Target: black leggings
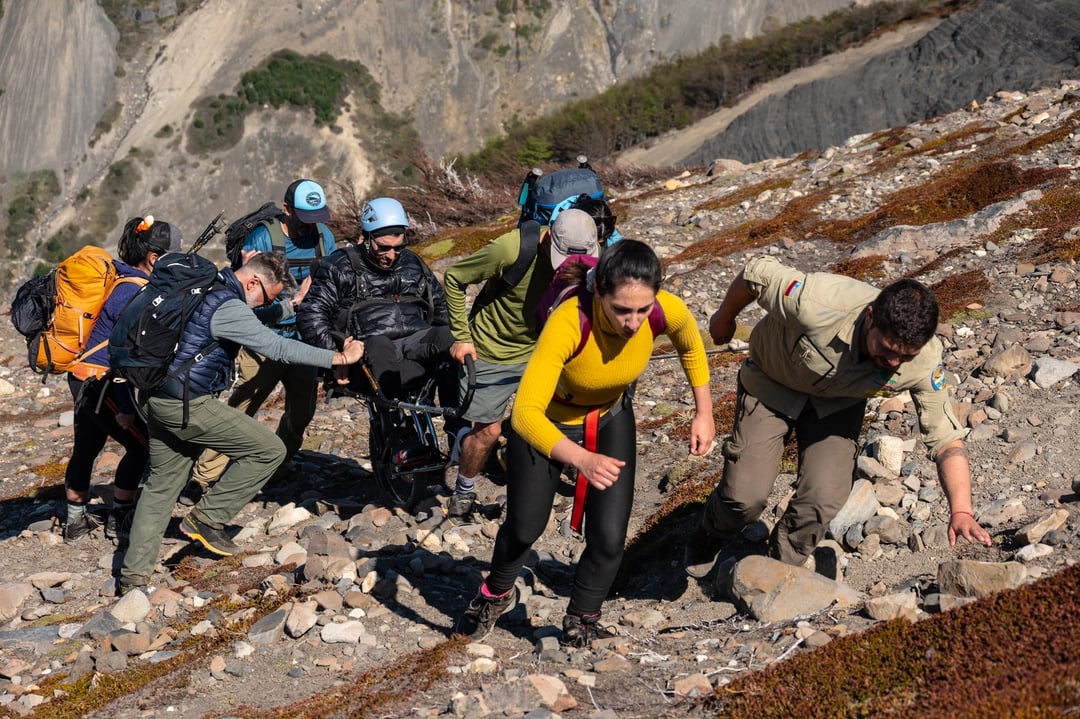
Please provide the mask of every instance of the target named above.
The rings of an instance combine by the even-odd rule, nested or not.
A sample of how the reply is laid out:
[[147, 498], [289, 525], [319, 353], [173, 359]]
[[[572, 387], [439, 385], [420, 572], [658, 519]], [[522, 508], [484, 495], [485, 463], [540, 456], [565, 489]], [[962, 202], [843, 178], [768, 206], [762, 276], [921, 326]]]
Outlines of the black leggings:
[[[124, 447], [125, 453], [118, 463], [115, 471], [114, 482], [116, 488], [133, 491], [138, 487], [149, 458], [149, 451], [146, 444], [147, 428], [142, 419], [136, 414], [132, 432], [121, 428], [116, 422], [114, 409], [107, 406], [115, 401], [107, 397], [100, 407], [100, 412], [95, 412], [98, 402], [98, 390], [102, 390], [102, 383], [94, 381], [86, 389], [86, 397], [80, 397], [84, 383], [68, 374], [69, 388], [76, 403], [73, 427], [74, 439], [72, 453], [65, 473], [65, 487], [78, 492], [86, 492], [89, 488], [94, 464], [110, 436]], [[103, 391], [127, 391], [110, 384], [106, 384]]]
[[[584, 533], [586, 546], [576, 569], [573, 589], [567, 612], [579, 615], [592, 614], [599, 611], [620, 567], [634, 495], [636, 447], [636, 425], [632, 408], [627, 398], [620, 412], [601, 418], [598, 452], [625, 461], [618, 480], [603, 492], [590, 486], [585, 507]], [[503, 594], [512, 588], [532, 545], [541, 535], [548, 521], [564, 464], [544, 456], [514, 432], [508, 438], [507, 515], [498, 532], [493, 551], [490, 572], [486, 582], [489, 592]], [[581, 442], [581, 427], [560, 427], [570, 439]]]

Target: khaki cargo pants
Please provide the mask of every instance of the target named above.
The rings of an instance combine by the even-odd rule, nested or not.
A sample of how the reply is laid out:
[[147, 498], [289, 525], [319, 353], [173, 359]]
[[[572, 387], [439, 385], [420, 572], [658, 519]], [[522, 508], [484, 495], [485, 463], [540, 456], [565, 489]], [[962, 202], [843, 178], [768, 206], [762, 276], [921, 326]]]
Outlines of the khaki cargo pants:
[[865, 410], [865, 400], [821, 419], [809, 402], [799, 417], [793, 419], [774, 412], [739, 386], [733, 436], [724, 442], [725, 468], [723, 478], [708, 498], [702, 522], [705, 529], [718, 536], [732, 536], [749, 523], [757, 520], [764, 510], [773, 487], [786, 440], [795, 432], [798, 450], [798, 475], [793, 496], [770, 536], [769, 556], [789, 564], [800, 565], [825, 536], [829, 524], [845, 503], [852, 487], [854, 467]]

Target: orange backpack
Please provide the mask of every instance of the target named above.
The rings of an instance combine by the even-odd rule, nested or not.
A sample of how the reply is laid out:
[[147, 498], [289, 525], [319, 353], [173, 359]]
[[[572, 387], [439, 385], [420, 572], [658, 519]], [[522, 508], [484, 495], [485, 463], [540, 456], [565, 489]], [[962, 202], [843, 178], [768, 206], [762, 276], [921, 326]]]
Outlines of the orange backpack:
[[[107, 343], [88, 348], [86, 344], [102, 308], [115, 286], [122, 282], [145, 284], [146, 279], [133, 277], [120, 277], [109, 253], [101, 247], [87, 245], [57, 265], [55, 272], [55, 305], [50, 322], [38, 339], [37, 352], [32, 354], [32, 369], [44, 375], [72, 370], [82, 357], [93, 354]], [[89, 370], [88, 375], [102, 375], [107, 368], [92, 365], [83, 365]]]

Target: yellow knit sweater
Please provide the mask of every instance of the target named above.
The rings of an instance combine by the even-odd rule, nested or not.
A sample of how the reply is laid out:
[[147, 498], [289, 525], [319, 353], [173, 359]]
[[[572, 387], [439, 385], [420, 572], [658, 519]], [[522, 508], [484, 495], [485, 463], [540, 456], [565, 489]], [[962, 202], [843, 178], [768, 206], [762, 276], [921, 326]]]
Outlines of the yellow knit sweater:
[[[593, 298], [592, 331], [582, 351], [571, 359], [581, 340], [578, 299], [574, 297], [560, 305], [548, 319], [523, 375], [513, 407], [512, 422], [514, 430], [533, 446], [550, 458], [553, 446], [565, 436], [554, 424], [580, 425], [590, 408], [600, 406], [605, 413], [618, 401], [628, 386], [643, 373], [652, 351], [653, 338], [648, 321], [644, 322], [631, 339], [622, 339], [607, 320], [598, 298]], [[691, 387], [706, 386], [710, 380], [703, 343], [696, 322], [683, 301], [662, 289], [656, 296], [666, 317], [666, 332], [675, 347]], [[552, 401], [556, 392], [566, 403]]]

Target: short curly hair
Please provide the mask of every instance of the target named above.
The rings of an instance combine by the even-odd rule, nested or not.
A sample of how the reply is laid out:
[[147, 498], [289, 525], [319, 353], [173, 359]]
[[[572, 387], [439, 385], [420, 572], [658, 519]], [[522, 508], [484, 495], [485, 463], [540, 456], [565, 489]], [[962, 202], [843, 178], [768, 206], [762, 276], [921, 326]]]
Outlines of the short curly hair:
[[872, 326], [887, 334], [893, 335], [904, 345], [911, 348], [920, 348], [930, 341], [936, 331], [939, 315], [939, 306], [934, 292], [918, 281], [911, 279], [901, 279], [885, 287], [871, 305], [873, 312]]

